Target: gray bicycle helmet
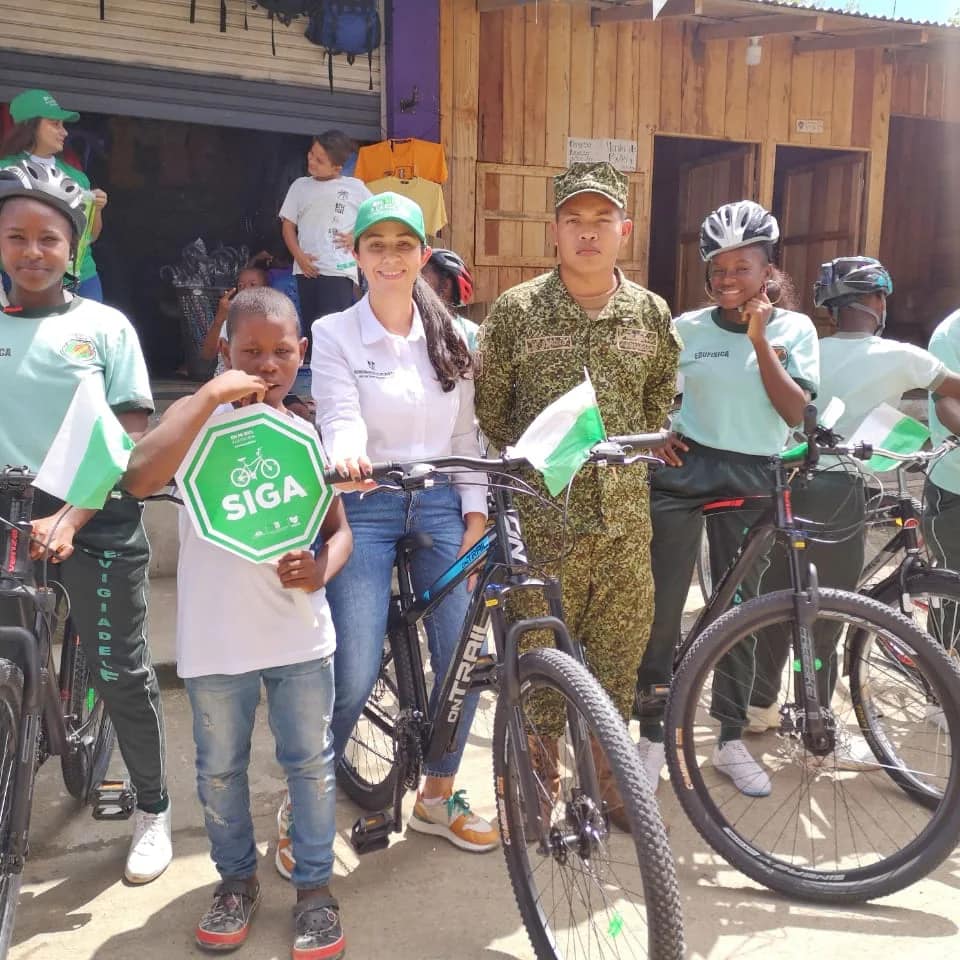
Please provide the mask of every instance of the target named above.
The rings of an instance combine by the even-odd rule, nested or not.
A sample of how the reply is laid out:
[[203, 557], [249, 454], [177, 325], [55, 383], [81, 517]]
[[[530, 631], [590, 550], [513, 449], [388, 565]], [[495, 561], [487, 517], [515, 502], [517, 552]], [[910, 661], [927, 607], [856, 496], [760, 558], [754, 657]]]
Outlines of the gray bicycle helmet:
[[20, 197], [38, 200], [55, 208], [69, 219], [74, 231], [74, 240], [80, 237], [85, 229], [87, 220], [85, 210], [84, 192], [79, 184], [56, 168], [50, 169], [29, 160], [24, 160], [0, 170], [0, 204], [9, 199]]
[[878, 260], [867, 257], [856, 256], [839, 258], [821, 265], [819, 275], [814, 285], [814, 302], [817, 307], [827, 307], [833, 311], [852, 303], [864, 295], [874, 293], [889, 295], [893, 293], [893, 283], [890, 274]]
[[775, 244], [780, 236], [779, 226], [775, 217], [760, 205], [752, 201], [744, 200], [722, 206], [710, 214], [704, 221], [701, 228], [699, 249], [702, 259], [708, 262], [719, 253], [760, 243]]

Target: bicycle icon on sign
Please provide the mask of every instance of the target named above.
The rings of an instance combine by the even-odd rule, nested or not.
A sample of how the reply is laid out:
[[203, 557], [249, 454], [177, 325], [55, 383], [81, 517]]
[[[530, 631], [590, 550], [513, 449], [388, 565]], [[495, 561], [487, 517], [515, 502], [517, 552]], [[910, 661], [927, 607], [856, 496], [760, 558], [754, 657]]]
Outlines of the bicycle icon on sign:
[[266, 480], [272, 480], [279, 476], [281, 466], [277, 460], [263, 457], [260, 449], [258, 448], [252, 462], [247, 462], [246, 458], [240, 457], [240, 465], [232, 470], [230, 474], [231, 483], [238, 488], [244, 489], [253, 481], [257, 479], [258, 473]]

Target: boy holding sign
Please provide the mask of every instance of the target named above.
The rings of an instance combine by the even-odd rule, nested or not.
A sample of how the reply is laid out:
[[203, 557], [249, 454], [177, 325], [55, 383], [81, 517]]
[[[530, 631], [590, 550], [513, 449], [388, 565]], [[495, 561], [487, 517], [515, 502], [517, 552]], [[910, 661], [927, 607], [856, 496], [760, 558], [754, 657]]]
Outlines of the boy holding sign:
[[[185, 511], [181, 509], [178, 575], [178, 673], [183, 677], [193, 707], [198, 787], [213, 859], [221, 876], [212, 904], [195, 931], [199, 946], [218, 951], [242, 945], [260, 895], [247, 775], [252, 731], [262, 681], [266, 688], [269, 720], [276, 739], [277, 757], [285, 771], [295, 817], [292, 834], [295, 862], [292, 879], [296, 888], [294, 960], [327, 960], [341, 956], [344, 946], [337, 901], [330, 894], [335, 828], [334, 754], [329, 724], [333, 706], [333, 657], [335, 637], [324, 588], [344, 564], [352, 551], [352, 537], [339, 498], [334, 499], [323, 521], [321, 549], [287, 552], [276, 565], [252, 563], [201, 539]], [[194, 441], [214, 417], [254, 402], [266, 403], [304, 433], [314, 428], [283, 409], [283, 398], [290, 392], [306, 349], [293, 303], [277, 290], [260, 288], [241, 291], [230, 305], [223, 355], [228, 370], [170, 407], [159, 425], [133, 450], [123, 486], [140, 496], [160, 488], [179, 469]], [[306, 618], [294, 591], [307, 593], [313, 616]]]

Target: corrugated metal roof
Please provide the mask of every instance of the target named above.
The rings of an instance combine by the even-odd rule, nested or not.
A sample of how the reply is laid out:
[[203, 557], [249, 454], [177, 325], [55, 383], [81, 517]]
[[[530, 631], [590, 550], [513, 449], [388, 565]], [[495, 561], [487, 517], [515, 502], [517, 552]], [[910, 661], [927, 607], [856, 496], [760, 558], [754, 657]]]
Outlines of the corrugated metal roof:
[[752, 2], [769, 6], [788, 7], [807, 10], [814, 10], [830, 13], [855, 16], [887, 23], [897, 23], [921, 26], [949, 27], [958, 25], [943, 19], [920, 19], [910, 16], [899, 16], [894, 12], [898, 4], [891, 3], [891, 13], [887, 15], [874, 12], [864, 12], [850, 8], [856, 4], [831, 3], [825, 0], [780, 0], [750, 0]]

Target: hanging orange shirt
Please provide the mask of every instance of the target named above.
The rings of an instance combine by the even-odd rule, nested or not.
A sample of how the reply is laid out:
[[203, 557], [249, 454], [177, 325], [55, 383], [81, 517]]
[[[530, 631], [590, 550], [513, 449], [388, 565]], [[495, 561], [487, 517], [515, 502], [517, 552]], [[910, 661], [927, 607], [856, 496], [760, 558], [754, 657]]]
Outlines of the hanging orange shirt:
[[446, 182], [448, 174], [444, 151], [441, 144], [412, 138], [400, 140], [387, 140], [359, 149], [354, 176], [366, 182], [394, 176], [407, 180], [418, 177], [438, 183]]

